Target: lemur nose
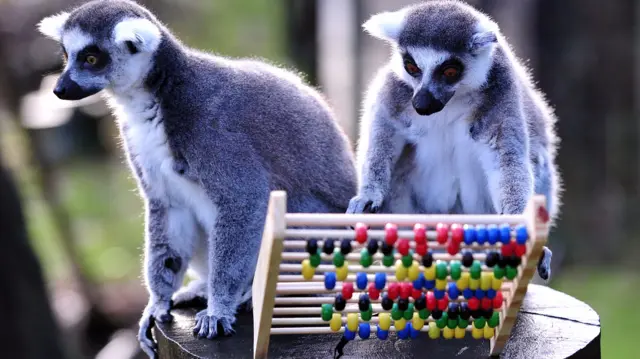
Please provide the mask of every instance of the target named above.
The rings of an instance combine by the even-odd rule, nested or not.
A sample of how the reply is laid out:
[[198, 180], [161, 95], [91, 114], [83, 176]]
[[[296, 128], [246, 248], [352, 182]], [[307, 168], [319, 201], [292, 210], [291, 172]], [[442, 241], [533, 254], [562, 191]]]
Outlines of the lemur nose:
[[412, 103], [414, 108], [418, 114], [423, 115], [430, 115], [437, 112], [441, 111], [444, 107], [444, 103], [434, 97], [429, 91], [425, 90], [420, 90], [414, 97]]
[[62, 99], [66, 91], [66, 88], [62, 85], [58, 85], [53, 91], [53, 92], [57, 97]]

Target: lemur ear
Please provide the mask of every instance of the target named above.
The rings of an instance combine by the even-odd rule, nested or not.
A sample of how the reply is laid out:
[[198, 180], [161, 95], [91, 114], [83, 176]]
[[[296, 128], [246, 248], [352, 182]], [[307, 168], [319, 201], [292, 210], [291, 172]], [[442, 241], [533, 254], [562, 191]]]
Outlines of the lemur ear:
[[378, 38], [389, 41], [397, 41], [401, 31], [404, 28], [406, 15], [407, 10], [403, 9], [392, 12], [384, 12], [374, 15], [362, 25], [365, 31], [371, 35]]
[[497, 37], [494, 31], [486, 31], [484, 32], [479, 32], [473, 35], [469, 44], [469, 48], [472, 53], [476, 53], [483, 50], [483, 49], [487, 49], [497, 43]]
[[60, 41], [64, 25], [69, 17], [70, 14], [67, 12], [61, 12], [61, 13], [44, 18], [40, 21], [37, 25], [38, 30], [44, 35], [56, 41]]
[[158, 47], [161, 40], [161, 31], [157, 26], [147, 19], [141, 18], [129, 18], [118, 23], [115, 27], [113, 33], [114, 41], [118, 44], [127, 46], [132, 53], [139, 52], [154, 52]]

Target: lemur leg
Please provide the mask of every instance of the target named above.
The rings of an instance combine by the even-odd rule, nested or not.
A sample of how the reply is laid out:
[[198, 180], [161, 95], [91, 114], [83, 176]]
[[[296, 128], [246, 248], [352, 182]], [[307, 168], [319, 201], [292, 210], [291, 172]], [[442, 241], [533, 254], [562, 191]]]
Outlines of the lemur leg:
[[187, 285], [178, 290], [173, 297], [173, 308], [182, 307], [188, 306], [192, 304], [201, 303], [206, 304], [207, 298], [207, 281], [204, 279], [197, 279], [192, 281]]
[[172, 295], [181, 286], [187, 266], [191, 258], [194, 234], [196, 222], [188, 210], [165, 206], [160, 201], [150, 200], [146, 207], [146, 243], [145, 247], [144, 272], [145, 281], [150, 294], [148, 303], [139, 322], [140, 327], [138, 337], [144, 352], [151, 357], [155, 356], [154, 350], [156, 346], [150, 333], [155, 321], [162, 322], [170, 322], [173, 318], [170, 312]]

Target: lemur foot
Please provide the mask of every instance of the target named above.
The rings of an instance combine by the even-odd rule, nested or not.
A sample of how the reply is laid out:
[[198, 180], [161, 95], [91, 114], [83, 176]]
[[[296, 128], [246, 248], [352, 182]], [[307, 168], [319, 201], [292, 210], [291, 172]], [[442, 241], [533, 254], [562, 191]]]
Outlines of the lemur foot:
[[376, 213], [380, 210], [383, 200], [382, 196], [377, 194], [365, 194], [360, 195], [356, 196], [351, 199], [346, 213], [350, 214], [371, 213]]
[[551, 278], [551, 269], [552, 251], [546, 247], [543, 247], [543, 251], [538, 263], [537, 270], [538, 268], [538, 273], [541, 278], [546, 281]]
[[195, 336], [202, 338], [213, 339], [219, 335], [219, 325], [222, 333], [227, 336], [234, 334], [235, 330], [231, 327], [235, 322], [235, 317], [231, 316], [223, 316], [208, 313], [208, 309], [204, 309], [196, 314], [196, 323], [193, 332]]
[[139, 323], [139, 329], [138, 338], [141, 347], [145, 354], [154, 359], [158, 357], [156, 351], [157, 345], [154, 340], [152, 334], [152, 329], [156, 321], [162, 323], [171, 322], [174, 317], [170, 314], [171, 302], [169, 301], [160, 301], [156, 302], [150, 302], [145, 309]]
[[206, 307], [207, 303], [207, 289], [206, 282], [202, 280], [192, 280], [187, 286], [183, 287], [174, 294], [173, 301], [173, 308], [196, 307]]

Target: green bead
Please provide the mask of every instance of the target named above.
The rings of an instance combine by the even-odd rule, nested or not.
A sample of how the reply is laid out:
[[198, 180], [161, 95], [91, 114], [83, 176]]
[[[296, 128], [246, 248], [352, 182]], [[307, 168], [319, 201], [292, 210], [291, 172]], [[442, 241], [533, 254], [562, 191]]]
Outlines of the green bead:
[[372, 264], [373, 260], [371, 255], [367, 249], [368, 248], [364, 248], [361, 250], [360, 257], [360, 263], [363, 267], [367, 268], [368, 267]]
[[486, 320], [482, 317], [474, 319], [473, 323], [475, 327], [475, 328], [480, 329], [484, 328], [486, 323]]
[[458, 323], [458, 328], [464, 329], [469, 325], [469, 321], [464, 319], [459, 318]]
[[496, 265], [494, 268], [494, 277], [497, 279], [502, 279], [505, 275], [505, 269], [500, 267]]
[[321, 314], [322, 318], [324, 321], [328, 321], [331, 320], [333, 312], [332, 305], [330, 304], [322, 304]]
[[462, 270], [460, 261], [455, 260], [450, 262], [450, 273], [452, 280], [456, 280], [460, 279]]
[[388, 267], [392, 267], [394, 264], [394, 259], [393, 255], [387, 255], [383, 256], [383, 261], [382, 261], [384, 266]]
[[424, 320], [428, 319], [430, 313], [426, 308], [421, 310], [417, 313], [419, 313], [419, 317]]
[[487, 322], [487, 324], [490, 326], [488, 327], [494, 328], [498, 326], [499, 322], [499, 312], [496, 311], [495, 313], [494, 311], [491, 317]]
[[342, 267], [344, 264], [345, 258], [343, 254], [341, 253], [340, 248], [335, 248], [335, 250], [333, 256], [333, 263], [335, 267]]
[[442, 329], [447, 326], [448, 319], [448, 315], [447, 312], [443, 312], [441, 318], [437, 320], [436, 321], [436, 326], [441, 329]]
[[470, 277], [473, 279], [480, 279], [481, 275], [482, 267], [481, 263], [477, 260], [474, 260], [470, 269]]
[[517, 277], [518, 273], [518, 272], [517, 268], [514, 268], [510, 266], [507, 266], [506, 271], [506, 278], [510, 280], [511, 280]]
[[311, 255], [310, 256], [309, 261], [310, 259], [310, 265], [315, 268], [319, 266], [321, 262], [321, 258], [319, 254], [318, 253]]
[[410, 255], [403, 256], [402, 259], [402, 263], [404, 267], [408, 268], [412, 265], [413, 261], [413, 257], [409, 254]]
[[458, 320], [456, 319], [448, 319], [447, 323], [447, 327], [450, 329], [454, 329], [456, 328], [458, 324]]
[[398, 320], [403, 317], [403, 311], [400, 311], [397, 303], [394, 303], [392, 308], [391, 315], [392, 319], [394, 320]]
[[369, 321], [371, 319], [373, 311], [372, 310], [372, 306], [370, 305], [368, 310], [363, 312], [361, 312], [361, 319], [365, 321]]
[[436, 263], [436, 278], [442, 280], [446, 279], [448, 274], [448, 272], [447, 263], [443, 261], [439, 260]]
[[411, 320], [413, 317], [414, 308], [414, 304], [409, 302], [407, 310], [404, 311], [403, 316], [406, 320]]

